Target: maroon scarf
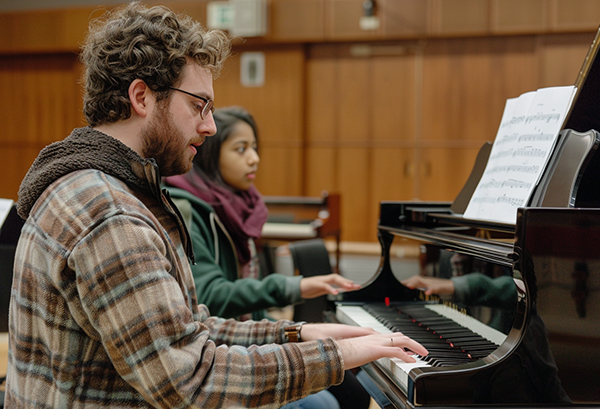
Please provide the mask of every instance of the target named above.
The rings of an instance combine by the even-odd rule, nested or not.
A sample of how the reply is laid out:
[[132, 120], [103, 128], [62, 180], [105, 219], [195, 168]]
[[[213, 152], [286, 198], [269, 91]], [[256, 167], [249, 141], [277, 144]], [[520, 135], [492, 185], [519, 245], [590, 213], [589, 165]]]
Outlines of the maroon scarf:
[[163, 180], [169, 185], [186, 190], [212, 206], [220, 220], [224, 225], [234, 242], [241, 265], [245, 265], [252, 258], [248, 242], [249, 238], [258, 239], [261, 235], [262, 228], [267, 219], [268, 213], [266, 205], [257, 189], [252, 185], [248, 191], [234, 191], [224, 186], [203, 179], [196, 171], [193, 170], [184, 175], [167, 177]]

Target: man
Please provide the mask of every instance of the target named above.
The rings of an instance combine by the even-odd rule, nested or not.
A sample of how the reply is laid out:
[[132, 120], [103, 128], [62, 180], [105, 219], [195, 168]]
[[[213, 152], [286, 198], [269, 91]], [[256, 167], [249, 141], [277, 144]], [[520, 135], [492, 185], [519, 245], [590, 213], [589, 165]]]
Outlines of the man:
[[[84, 66], [84, 113], [90, 126], [74, 130], [70, 136], [43, 149], [23, 181], [19, 191], [18, 210], [25, 222], [17, 249], [9, 320], [10, 344], [5, 407], [82, 407], [86, 406], [183, 408], [188, 407], [276, 407], [341, 382], [344, 371], [382, 357], [396, 357], [412, 362], [404, 347], [422, 355], [428, 351], [402, 334], [382, 335], [367, 329], [329, 324], [294, 326], [288, 321], [239, 322], [210, 316], [206, 307], [197, 304], [188, 258], [192, 258], [188, 233], [174, 206], [160, 188], [160, 176], [189, 172], [197, 146], [216, 131], [212, 117], [213, 81], [229, 52], [229, 39], [220, 31], [207, 31], [188, 17], [175, 15], [164, 7], [148, 8], [133, 2], [92, 27], [81, 53]], [[307, 342], [290, 343], [298, 337]]]

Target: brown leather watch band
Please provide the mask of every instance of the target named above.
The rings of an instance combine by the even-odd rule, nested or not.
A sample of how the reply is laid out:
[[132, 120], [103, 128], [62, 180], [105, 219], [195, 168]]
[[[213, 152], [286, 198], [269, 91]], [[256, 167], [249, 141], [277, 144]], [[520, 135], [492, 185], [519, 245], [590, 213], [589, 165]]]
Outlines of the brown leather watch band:
[[284, 330], [285, 334], [288, 338], [288, 342], [301, 342], [301, 333], [302, 325], [307, 323], [305, 322], [299, 322], [292, 325], [285, 327]]

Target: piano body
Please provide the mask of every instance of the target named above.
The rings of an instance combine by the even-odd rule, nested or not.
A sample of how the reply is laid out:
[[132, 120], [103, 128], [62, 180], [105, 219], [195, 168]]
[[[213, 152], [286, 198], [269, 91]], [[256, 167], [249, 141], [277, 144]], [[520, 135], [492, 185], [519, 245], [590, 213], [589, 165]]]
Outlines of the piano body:
[[[381, 202], [378, 232], [382, 251], [379, 269], [360, 291], [343, 294], [328, 320], [374, 328], [382, 332], [401, 331], [426, 345], [431, 354], [414, 365], [399, 360], [383, 359], [362, 367], [395, 408], [497, 405], [544, 406], [600, 406], [600, 156], [597, 152], [600, 141], [600, 108], [595, 101], [600, 93], [600, 63], [596, 58], [599, 43], [597, 34], [576, 82], [577, 92], [563, 128], [573, 143], [562, 152], [542, 193], [540, 207], [519, 207], [515, 224], [469, 219], [462, 215], [485, 166], [490, 145], [482, 147], [470, 178], [454, 202]], [[421, 275], [444, 278], [457, 277], [469, 284], [468, 297], [457, 298], [425, 296], [421, 290], [404, 287], [392, 270], [390, 250], [392, 243], [419, 247]], [[564, 401], [563, 390], [572, 402]]]

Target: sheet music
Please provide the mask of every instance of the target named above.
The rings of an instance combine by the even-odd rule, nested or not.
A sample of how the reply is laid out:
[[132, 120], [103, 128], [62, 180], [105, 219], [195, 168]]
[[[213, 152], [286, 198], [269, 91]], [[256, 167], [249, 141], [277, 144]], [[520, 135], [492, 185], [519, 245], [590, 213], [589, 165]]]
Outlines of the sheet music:
[[10, 199], [4, 199], [0, 198], [0, 229], [10, 211], [14, 202]]
[[466, 218], [491, 220], [514, 224], [516, 223], [516, 209], [526, 205], [547, 164], [557, 140], [575, 92], [575, 86], [545, 88], [523, 94], [518, 97], [507, 100], [501, 122], [484, 172], [464, 214]]

